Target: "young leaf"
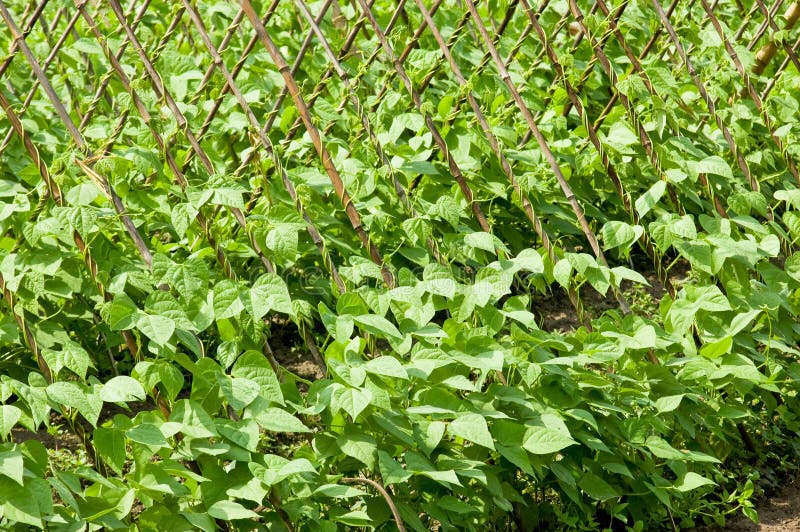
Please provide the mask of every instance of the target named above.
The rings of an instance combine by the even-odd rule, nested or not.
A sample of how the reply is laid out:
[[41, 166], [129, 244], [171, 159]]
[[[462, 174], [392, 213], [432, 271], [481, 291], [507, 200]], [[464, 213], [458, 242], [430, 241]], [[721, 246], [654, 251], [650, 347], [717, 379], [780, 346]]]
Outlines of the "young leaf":
[[536, 426], [532, 426], [527, 429], [523, 443], [523, 447], [530, 452], [534, 454], [548, 454], [557, 452], [569, 446], [577, 444], [577, 442], [568, 435], [559, 430], [546, 427]]
[[485, 418], [479, 414], [470, 413], [461, 415], [449, 423], [447, 427], [447, 432], [453, 436], [461, 437], [478, 445], [495, 450], [493, 439], [489, 431]]

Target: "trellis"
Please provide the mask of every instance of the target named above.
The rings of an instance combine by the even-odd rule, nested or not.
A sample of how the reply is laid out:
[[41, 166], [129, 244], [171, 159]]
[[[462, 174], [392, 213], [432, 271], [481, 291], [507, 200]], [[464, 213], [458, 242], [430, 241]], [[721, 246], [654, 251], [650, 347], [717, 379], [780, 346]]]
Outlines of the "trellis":
[[[542, 113], [535, 110], [510, 72], [524, 43], [537, 42], [538, 57], [527, 73], [548, 62], [555, 72], [551, 91], [562, 86], [569, 98], [561, 113], [566, 117], [573, 109], [631, 221], [639, 217], [602, 140], [601, 128], [618, 104], [638, 135], [650, 164], [665, 183], [676, 213], [683, 209], [634, 101], [617, 89], [623, 68], [604, 52], [610, 42], [618, 43], [629, 63], [628, 74], [640, 76], [650, 99], [663, 101], [640, 62], [655, 54], [689, 77], [701, 95], [705, 109], [692, 109], [699, 116], [698, 135], [706, 121], [715, 124], [751, 190], [759, 190], [759, 184], [712, 96], [692, 63], [693, 52], [670, 19], [678, 6], [690, 13], [699, 2], [704, 25], [711, 24], [742, 79], [742, 96], [753, 101], [788, 172], [800, 183], [794, 158], [779, 135], [764, 102], [790, 63], [800, 70], [797, 54], [800, 40], [772, 39], [778, 31], [793, 29], [800, 12], [800, 3], [778, 0], [769, 8], [760, 0], [749, 10], [737, 7], [742, 23], [729, 35], [708, 0], [674, 0], [665, 9], [655, 0], [638, 7], [652, 10], [660, 21], [644, 49], [633, 50], [621, 28], [630, 0], [611, 7], [603, 0], [592, 2], [570, 0], [567, 6], [544, 0], [534, 7], [526, 0], [510, 0], [499, 23], [480, 2], [438, 0], [429, 6], [422, 0], [375, 4], [374, 0], [291, 2], [306, 34], [292, 36], [300, 45], [291, 65], [275, 41], [272, 25], [281, 5], [278, 0], [259, 6], [244, 0], [216, 44], [206, 28], [214, 21], [190, 0], [175, 6], [144, 0], [127, 3], [75, 0], [74, 4], [41, 0], [18, 13], [0, 1], [10, 48], [0, 68], [0, 101], [8, 130], [0, 147], [0, 157], [17, 139], [36, 165], [47, 190], [39, 201], [63, 205], [63, 195], [51, 169], [52, 154], [71, 145], [82, 154], [73, 163], [105, 193], [145, 267], [152, 268], [153, 255], [140, 213], [131, 214], [97, 163], [113, 152], [134, 114], [116, 106], [114, 89], [119, 83], [148, 129], [176, 183], [185, 194], [190, 174], [208, 179], [218, 171], [203, 145], [226, 97], [231, 94], [251, 128], [252, 151], [237, 165], [236, 176], [247, 172], [260, 152], [273, 161], [271, 172], [291, 198], [338, 292], [348, 291], [318, 222], [307, 211], [286, 169], [299, 164], [322, 165], [347, 220], [369, 259], [380, 267], [386, 288], [398, 283], [386, 248], [380, 250], [328, 150], [332, 125], [324, 126], [314, 112], [314, 105], [330, 91], [331, 80], [338, 79], [345, 91], [336, 110], [353, 109], [375, 153], [378, 166], [386, 170], [398, 199], [410, 218], [418, 217], [412, 197], [421, 176], [406, 186], [398, 179], [371, 118], [397, 79], [414, 109], [421, 114], [452, 179], [470, 207], [476, 227], [490, 234], [494, 230], [483, 202], [441, 131], [465, 114], [476, 121], [513, 192], [514, 199], [552, 261], [560, 260], [552, 238], [508, 158], [509, 147], [496, 136], [487, 113], [473, 93], [470, 81], [482, 75], [499, 75], [512, 99], [500, 111], [506, 116], [519, 116], [528, 128], [518, 147], [537, 146], [559, 186], [588, 247], [600, 264], [608, 264], [582, 203], [562, 169], [564, 165], [541, 130]], [[170, 74], [158, 69], [160, 55], [174, 42], [189, 42], [206, 71], [187, 105], [212, 102], [205, 116], [187, 117], [163, 80]], [[260, 198], [254, 193], [245, 211], [235, 207], [200, 208], [195, 221], [226, 278], [237, 276], [229, 256], [214, 234], [213, 223], [221, 208], [234, 218], [266, 272], [277, 272], [276, 265], [255, 239], [246, 217]], [[283, 82], [268, 113], [259, 120], [237, 82], [237, 76], [253, 64], [254, 51], [265, 50]], [[65, 58], [65, 47], [81, 38], [94, 39], [102, 49], [108, 69], [98, 73], [86, 57], [86, 80], [67, 80], [57, 91], [49, 80]], [[26, 114], [44, 112], [41, 105], [31, 109], [40, 88], [67, 134], [56, 147], [38, 146], [23, 126]], [[438, 78], [453, 81], [462, 89], [456, 112], [437, 126], [426, 91]], [[431, 36], [442, 55], [416, 87], [405, 64], [412, 51]], [[612, 95], [604, 111], [591, 117], [584, 88], [598, 66]], [[297, 77], [314, 46], [322, 47], [329, 65], [310, 91], [304, 91]], [[593, 48], [592, 58], [573, 82], [557, 51], [572, 53], [585, 41]], [[88, 143], [85, 133], [98, 113], [119, 112], [112, 134], [100, 143]], [[98, 291], [110, 300], [84, 235], [74, 230], [74, 242]], [[52, 377], [26, 321], [37, 318], [23, 312], [13, 314], [46, 379]], [[317, 156], [308, 161], [288, 159], [284, 148], [301, 134], [308, 134]], [[747, 50], [759, 50], [754, 68], [748, 72], [733, 46], [756, 23]], [[483, 56], [477, 67], [468, 72], [453, 49], [466, 41]], [[142, 94], [148, 84], [177, 130], [166, 135], [162, 131], [163, 113], [149, 106]], [[378, 87], [364, 84], [365, 73], [377, 60], [391, 66]], [[659, 253], [645, 234], [640, 240], [663, 282], [670, 287]], [[171, 17], [162, 35], [141, 41], [142, 30], [153, 31], [153, 15]], [[702, 190], [720, 216], [727, 217], [725, 207], [701, 173]], [[275, 125], [276, 118], [291, 105], [299, 115], [283, 135]], [[296, 324], [310, 352], [321, 362], [319, 351], [306, 323]], [[27, 39], [39, 27], [46, 37], [48, 51], [33, 50]], [[234, 38], [250, 39], [234, 63], [225, 53]], [[458, 11], [458, 22], [452, 29], [437, 22], [437, 11]], [[323, 28], [332, 28], [347, 34], [336, 51]], [[410, 26], [401, 51], [390, 35], [401, 25]], [[123, 331], [126, 347], [135, 358], [140, 348], [131, 334]], [[566, 291], [578, 315], [584, 314], [574, 285]], [[586, 23], [587, 15], [604, 20], [604, 30], [597, 33]], [[95, 88], [88, 106], [75, 82]], [[15, 295], [0, 277], [7, 305], [14, 309]], [[432, 238], [426, 245], [435, 261], [445, 262]], [[31, 72], [32, 84], [8, 75], [11, 70]], [[355, 53], [364, 58], [355, 70], [343, 63]], [[630, 312], [624, 295], [614, 290], [621, 312]], [[562, 9], [556, 24], [546, 23], [544, 14]], [[112, 47], [108, 32], [120, 28], [123, 37]], [[225, 79], [215, 95], [211, 93], [215, 72]], [[125, 56], [136, 66], [133, 76], [121, 62]], [[265, 354], [278, 367], [265, 340]], [[772, 62], [769, 78], [762, 76]], [[185, 154], [177, 148], [188, 143]]]

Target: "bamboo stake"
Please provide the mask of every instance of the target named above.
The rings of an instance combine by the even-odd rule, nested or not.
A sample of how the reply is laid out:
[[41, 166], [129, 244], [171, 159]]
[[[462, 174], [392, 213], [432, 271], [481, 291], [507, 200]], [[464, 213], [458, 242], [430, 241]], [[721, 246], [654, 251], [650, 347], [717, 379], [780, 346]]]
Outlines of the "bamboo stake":
[[423, 109], [421, 97], [414, 88], [403, 66], [396, 57], [392, 48], [374, 16], [364, 0], [359, 0], [360, 8], [369, 21], [382, 46], [385, 55], [393, 65], [406, 90], [410, 95], [417, 110], [423, 115], [425, 122], [448, 165], [451, 172], [483, 232], [491, 233], [491, 229], [485, 216], [479, 204], [474, 199], [473, 194], [460, 168], [452, 155], [445, 141], [430, 114]]
[[[599, 130], [602, 124], [616, 104], [620, 96], [616, 90], [612, 95], [609, 101], [594, 123], [594, 127]], [[648, 55], [655, 45], [662, 31], [662, 27], [658, 26], [654, 31], [647, 43], [640, 53], [638, 54], [637, 58], [640, 62]], [[671, 15], [678, 4], [679, 0], [672, 0], [666, 11], [668, 17]], [[588, 81], [589, 72], [585, 71], [584, 75]], [[696, 0], [690, 0], [692, 4]]]
[[708, 93], [703, 83], [700, 79], [694, 67], [674, 29], [658, 0], [651, 0], [654, 6], [675, 47], [678, 54], [689, 73], [702, 98], [705, 102], [710, 114], [713, 116], [718, 127], [722, 133], [729, 147], [750, 185], [752, 191], [759, 191], [759, 183], [752, 175], [746, 161], [734, 141], [727, 127], [718, 114], [713, 100]]
[[[183, 0], [183, 4], [186, 9], [207, 49], [211, 53], [215, 67], [220, 70], [226, 80], [228, 86], [253, 127], [258, 132], [261, 143], [268, 151], [274, 153], [274, 149], [268, 138], [261, 130], [260, 125], [253, 112], [224, 63], [218, 51], [212, 42], [199, 15], [187, 0]], [[298, 323], [299, 330], [314, 359], [322, 368], [326, 368], [325, 362], [313, 338], [307, 330]]]
[[[767, 98], [783, 72], [784, 72], [790, 61], [790, 56], [787, 56], [781, 64], [774, 75], [770, 80], [761, 95], [762, 101], [766, 101]], [[800, 36], [791, 48], [796, 57], [797, 52], [800, 48]]]
[[[556, 79], [562, 79], [569, 98], [581, 119], [591, 141], [601, 159], [601, 163], [621, 200], [624, 208], [635, 224], [639, 222], [639, 217], [632, 204], [629, 195], [625, 190], [618, 174], [592, 125], [585, 108], [576, 91], [570, 82], [552, 46], [547, 39], [546, 33], [539, 22], [527, 0], [521, 0], [524, 9], [528, 16], [529, 21], [546, 52], [556, 72]], [[670, 293], [674, 295], [674, 289], [661, 262], [661, 255], [656, 249], [651, 240], [643, 232], [641, 239], [642, 248], [652, 260], [658, 277]], [[670, 189], [671, 187], [661, 169], [660, 162], [652, 148], [647, 152], [651, 163]], [[581, 21], [579, 25], [582, 33], [588, 36], [593, 48], [599, 49], [592, 36], [584, 31], [585, 27]], [[632, 122], [640, 123], [632, 106], [625, 107], [632, 116]], [[642, 128], [640, 134], [648, 135]], [[612, 22], [612, 29], [617, 26]], [[603, 4], [599, 7], [603, 11]]]
[[725, 34], [718, 20], [711, 10], [706, 0], [700, 0], [701, 4], [708, 15], [716, 31], [723, 43], [730, 58], [740, 75], [751, 98], [762, 117], [765, 126], [770, 133], [771, 138], [781, 154], [796, 182], [800, 185], [800, 177], [794, 162], [787, 152], [783, 143], [775, 134], [775, 127], [769, 115], [763, 105], [763, 103], [758, 93], [755, 89], [750, 78], [733, 47]]
[[[7, 99], [0, 92], [0, 104], [18, 136], [22, 142], [28, 155], [35, 163], [42, 179], [55, 203], [60, 207], [65, 207], [62, 193], [58, 185], [52, 178], [46, 165], [42, 159], [38, 150], [23, 127], [19, 117], [10, 105]], [[108, 293], [98, 276], [98, 266], [92, 256], [89, 248], [77, 229], [73, 229], [72, 236], [78, 250], [83, 256], [84, 262], [91, 278], [104, 301], [108, 302], [112, 300], [112, 296]], [[130, 331], [122, 331], [123, 338], [134, 359], [138, 359], [139, 349]], [[63, 106], [57, 98], [53, 103], [56, 107]], [[49, 84], [45, 77], [40, 80], [42, 85]], [[4, 7], [0, 1], [0, 8]]]
[[335, 167], [329, 153], [323, 143], [318, 130], [312, 121], [308, 107], [291, 72], [289, 66], [265, 29], [249, 0], [241, 0], [242, 7], [261, 41], [284, 79], [296, 107], [302, 118], [311, 139], [320, 157], [336, 193], [344, 207], [353, 228], [368, 251], [372, 261], [381, 268], [383, 278], [388, 287], [395, 287], [395, 281], [394, 276], [375, 245], [370, 239], [368, 234], [362, 223], [361, 217], [344, 186], [338, 171]]
[[[97, 107], [101, 98], [106, 94], [106, 90], [110, 81], [113, 76], [113, 68], [103, 76], [102, 80], [94, 94], [86, 112], [79, 125], [79, 129], [83, 130], [87, 126]], [[140, 7], [132, 24], [133, 29], [137, 28], [141, 20], [144, 16], [151, 0], [145, 0]], [[129, 43], [129, 39], [125, 35], [115, 57], [120, 60]]]
[[[522, 208], [540, 239], [553, 265], [559, 261], [550, 238], [545, 230], [526, 193], [519, 183], [508, 160], [503, 152], [499, 141], [492, 131], [489, 123], [473, 93], [468, 87], [468, 83], [428, 10], [422, 0], [415, 0], [418, 7], [449, 65], [460, 87], [465, 90], [466, 98], [472, 109], [484, 134], [503, 171], [517, 195]], [[574, 287], [570, 285], [566, 290], [569, 299], [581, 321], [590, 329], [591, 326], [584, 312], [583, 306]]]
[[[73, 28], [78, 16], [77, 12], [68, 23], [68, 30], [64, 32], [53, 46], [47, 57], [43, 63], [43, 70], [46, 71], [53, 61], [69, 35], [69, 29]], [[18, 111], [20, 116], [24, 114], [34, 97], [39, 85], [38, 79], [34, 79], [33, 84]], [[7, 147], [14, 133], [13, 128], [9, 128], [8, 132], [0, 145], [0, 154], [2, 154]]]
[[[393, 167], [368, 119], [366, 112], [350, 81], [350, 76], [341, 65], [331, 47], [303, 0], [294, 0], [297, 6], [325, 51], [328, 58], [346, 90], [348, 97], [372, 143], [381, 164], [386, 167], [397, 195], [408, 213], [414, 218], [418, 216], [403, 187], [395, 175]], [[444, 263], [433, 240], [428, 238], [427, 245], [437, 262]]]
[[[577, 219], [580, 226], [596, 258], [600, 264], [607, 267], [608, 263], [594, 233], [588, 223], [581, 207], [571, 187], [564, 176], [556, 159], [546, 140], [539, 129], [531, 112], [523, 100], [505, 65], [499, 55], [480, 16], [471, 0], [467, 0], [467, 5], [475, 25], [497, 68], [501, 78], [512, 95], [520, 111], [556, 178]], [[614, 294], [624, 315], [630, 313], [630, 309], [624, 296], [614, 287]]]
[[[26, 38], [30, 33], [40, 17], [44, 9], [48, 3], [48, 0], [42, 0], [36, 7], [30, 17], [25, 24], [23, 28], [22, 35]], [[7, 57], [0, 64], [0, 78], [4, 75], [14, 58], [19, 45], [16, 38], [11, 44]], [[23, 13], [23, 18], [27, 17], [32, 5], [28, 5]]]
[[[755, 75], [761, 75], [777, 51], [777, 46], [773, 40], [760, 49], [756, 55], [756, 60], [752, 70]], [[783, 16], [785, 20], [784, 27], [785, 32], [791, 30], [800, 18], [800, 1], [794, 1], [787, 9]], [[770, 25], [774, 25], [773, 21]], [[771, 20], [771, 17], [767, 20]]]
[[[756, 0], [755, 7], [761, 11], [765, 18], [765, 23], [769, 25], [773, 32], [781, 31], [774, 20], [774, 14], [768, 10], [764, 4], [763, 0]], [[800, 71], [800, 62], [795, 51], [785, 41], [781, 40], [781, 46], [794, 64], [798, 71]], [[779, 69], [771, 79], [774, 79], [783, 69]]]

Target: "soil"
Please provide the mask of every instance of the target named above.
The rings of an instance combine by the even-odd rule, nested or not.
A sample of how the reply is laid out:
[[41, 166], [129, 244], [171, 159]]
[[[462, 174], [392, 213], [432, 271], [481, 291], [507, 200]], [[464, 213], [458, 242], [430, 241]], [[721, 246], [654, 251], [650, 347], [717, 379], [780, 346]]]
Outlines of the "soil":
[[[582, 325], [564, 290], [554, 288], [550, 295], [536, 297], [533, 303], [534, 311], [540, 326], [544, 331], [565, 333], [573, 331]], [[639, 290], [639, 298], [647, 299], [643, 303], [653, 312], [657, 312], [658, 305], [666, 291], [648, 259], [640, 257], [635, 260], [634, 269], [642, 274], [648, 282], [650, 286], [636, 287], [629, 281], [624, 281], [620, 286], [630, 305]], [[585, 311], [590, 318], [596, 318], [605, 311], [620, 307], [610, 289], [604, 297], [587, 283], [580, 288], [580, 296]], [[687, 262], [680, 260], [670, 270], [668, 274], [670, 281], [676, 289], [684, 283], [691, 269]]]
[[756, 507], [759, 516], [760, 524], [754, 523], [742, 515], [731, 520], [723, 530], [731, 532], [771, 532], [800, 531], [800, 486], [794, 484], [785, 488], [774, 496], [761, 502]]
[[54, 433], [48, 432], [46, 428], [42, 428], [35, 432], [19, 427], [12, 428], [12, 441], [16, 443], [22, 443], [29, 440], [36, 440], [43, 444], [45, 448], [56, 450], [62, 449], [74, 452], [83, 447], [83, 443], [78, 436], [66, 429], [66, 423], [64, 419], [57, 414], [53, 413], [48, 425], [52, 427], [63, 425], [64, 429]]
[[281, 320], [275, 319], [271, 325], [271, 334], [269, 340], [275, 358], [281, 366], [293, 374], [303, 379], [312, 381], [325, 377], [325, 370], [315, 362], [310, 352], [304, 345], [296, 326], [287, 320]]

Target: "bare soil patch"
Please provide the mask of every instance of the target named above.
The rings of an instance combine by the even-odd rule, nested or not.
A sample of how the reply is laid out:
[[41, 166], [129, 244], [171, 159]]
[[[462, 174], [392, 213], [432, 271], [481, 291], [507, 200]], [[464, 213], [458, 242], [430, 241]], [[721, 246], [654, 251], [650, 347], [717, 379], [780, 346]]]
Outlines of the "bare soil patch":
[[774, 496], [762, 501], [757, 507], [760, 523], [756, 524], [745, 517], [740, 515], [729, 523], [723, 530], [731, 532], [773, 532], [800, 531], [800, 486], [793, 484], [786, 487]]

